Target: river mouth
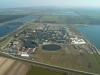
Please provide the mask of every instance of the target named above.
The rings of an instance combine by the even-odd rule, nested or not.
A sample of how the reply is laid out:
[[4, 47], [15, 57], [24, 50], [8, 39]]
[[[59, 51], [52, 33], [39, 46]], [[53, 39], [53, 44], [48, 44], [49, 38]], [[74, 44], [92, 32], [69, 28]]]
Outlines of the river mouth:
[[52, 51], [57, 51], [62, 49], [62, 47], [58, 45], [54, 44], [50, 44], [46, 45], [43, 45], [42, 48], [43, 50]]

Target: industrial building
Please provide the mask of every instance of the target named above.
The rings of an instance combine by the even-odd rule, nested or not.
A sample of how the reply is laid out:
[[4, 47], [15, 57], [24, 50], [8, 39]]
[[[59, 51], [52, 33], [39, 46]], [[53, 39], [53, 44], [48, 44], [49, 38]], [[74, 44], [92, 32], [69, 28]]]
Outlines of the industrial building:
[[23, 47], [28, 48], [34, 48], [38, 46], [38, 44], [36, 42], [32, 41], [25, 41], [23, 45]]
[[70, 38], [71, 42], [71, 44], [86, 44], [86, 42], [81, 38], [76, 37], [74, 38]]
[[56, 40], [57, 43], [66, 43], [66, 40]]

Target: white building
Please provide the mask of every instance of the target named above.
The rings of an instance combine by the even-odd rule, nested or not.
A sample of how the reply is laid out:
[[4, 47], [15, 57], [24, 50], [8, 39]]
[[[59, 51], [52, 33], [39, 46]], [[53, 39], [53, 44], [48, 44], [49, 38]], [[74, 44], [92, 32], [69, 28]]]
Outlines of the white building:
[[27, 54], [21, 54], [21, 57], [29, 57], [29, 55]]
[[13, 44], [17, 44], [16, 45], [20, 43], [18, 41], [14, 41]]
[[29, 56], [26, 52], [22, 52], [21, 57], [29, 57]]
[[71, 44], [86, 44], [86, 43], [83, 39], [75, 37], [76, 38], [70, 38], [71, 40]]

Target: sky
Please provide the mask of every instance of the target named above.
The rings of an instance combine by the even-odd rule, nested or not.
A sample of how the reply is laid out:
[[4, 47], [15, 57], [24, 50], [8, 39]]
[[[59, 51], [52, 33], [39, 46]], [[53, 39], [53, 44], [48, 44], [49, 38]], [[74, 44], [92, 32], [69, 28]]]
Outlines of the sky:
[[100, 7], [100, 0], [0, 0], [0, 8], [9, 8], [22, 7], [28, 7], [41, 6], [53, 6], [66, 7]]

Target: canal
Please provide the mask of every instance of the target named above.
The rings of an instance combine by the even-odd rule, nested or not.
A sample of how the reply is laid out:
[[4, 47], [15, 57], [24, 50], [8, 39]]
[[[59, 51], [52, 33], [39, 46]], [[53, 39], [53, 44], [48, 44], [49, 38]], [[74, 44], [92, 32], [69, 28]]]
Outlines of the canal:
[[86, 26], [77, 26], [76, 29], [77, 29], [85, 36], [86, 36], [87, 39], [92, 43], [100, 50], [100, 25], [90, 25]]
[[[13, 25], [12, 24], [11, 25], [7, 23], [2, 25], [2, 26], [0, 26], [0, 37], [6, 36], [5, 35], [9, 34], [10, 32], [12, 32], [21, 26], [21, 25]], [[12, 22], [29, 22], [35, 20], [35, 17], [25, 17], [25, 18], [22, 18]], [[11, 22], [10, 22], [11, 23]]]

